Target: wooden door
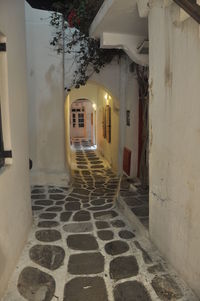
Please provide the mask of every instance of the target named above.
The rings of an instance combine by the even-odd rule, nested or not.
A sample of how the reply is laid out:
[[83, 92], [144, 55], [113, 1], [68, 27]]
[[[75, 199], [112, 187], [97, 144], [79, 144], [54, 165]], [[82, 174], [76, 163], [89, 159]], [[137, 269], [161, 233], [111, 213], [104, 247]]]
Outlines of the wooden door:
[[85, 138], [86, 127], [85, 112], [84, 110], [78, 109], [72, 109], [71, 112], [71, 137], [74, 138]]
[[111, 108], [108, 104], [106, 107], [106, 138], [109, 144], [110, 142], [111, 144]]

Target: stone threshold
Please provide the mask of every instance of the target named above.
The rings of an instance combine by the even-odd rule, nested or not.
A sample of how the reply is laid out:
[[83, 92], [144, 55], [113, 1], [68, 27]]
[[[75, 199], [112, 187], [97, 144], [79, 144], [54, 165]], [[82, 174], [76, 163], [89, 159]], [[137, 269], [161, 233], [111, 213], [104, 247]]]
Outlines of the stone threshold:
[[149, 238], [149, 200], [148, 189], [143, 189], [140, 183], [139, 179], [131, 179], [124, 175], [123, 175], [120, 181], [117, 194], [116, 203], [118, 208], [121, 212], [127, 219], [130, 225], [136, 227], [140, 234], [148, 238]]
[[119, 210], [126, 219], [127, 217], [128, 222], [130, 226], [135, 228], [141, 236], [145, 236], [145, 237], [149, 238], [149, 232], [148, 228], [144, 226], [139, 218], [133, 213], [131, 209], [126, 203], [123, 198], [119, 195], [118, 194], [116, 201], [116, 205]]

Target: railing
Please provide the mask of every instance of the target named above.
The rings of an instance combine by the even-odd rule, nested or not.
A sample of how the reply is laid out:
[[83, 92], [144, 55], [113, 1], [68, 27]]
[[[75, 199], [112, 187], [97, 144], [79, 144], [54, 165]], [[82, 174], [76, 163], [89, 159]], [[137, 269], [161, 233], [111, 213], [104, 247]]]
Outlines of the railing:
[[195, 0], [172, 0], [183, 9], [196, 21], [200, 24], [200, 5], [196, 3], [198, 2]]

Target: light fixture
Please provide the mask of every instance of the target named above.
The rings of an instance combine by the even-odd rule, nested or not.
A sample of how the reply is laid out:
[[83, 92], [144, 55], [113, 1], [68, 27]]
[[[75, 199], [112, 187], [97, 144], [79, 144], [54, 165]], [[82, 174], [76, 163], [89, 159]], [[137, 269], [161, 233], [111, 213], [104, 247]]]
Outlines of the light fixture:
[[94, 102], [93, 105], [92, 105], [94, 110], [96, 111], [96, 104]]
[[104, 97], [106, 101], [106, 105], [109, 105], [109, 101], [111, 98], [108, 94], [107, 92]]

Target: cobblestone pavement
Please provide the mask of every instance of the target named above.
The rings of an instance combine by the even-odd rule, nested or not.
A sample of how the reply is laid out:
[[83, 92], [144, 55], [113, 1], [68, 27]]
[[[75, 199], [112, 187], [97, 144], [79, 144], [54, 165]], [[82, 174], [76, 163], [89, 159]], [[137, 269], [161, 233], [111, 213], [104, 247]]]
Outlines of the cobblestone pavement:
[[[34, 215], [34, 224], [30, 234], [29, 239], [14, 273], [3, 301], [47, 301], [51, 300], [74, 301], [126, 301], [177, 300], [194, 301], [198, 300], [160, 256], [158, 252], [145, 237], [140, 235], [134, 228], [130, 228], [126, 221], [115, 206], [115, 200], [119, 181], [111, 169], [107, 168], [104, 162], [94, 150], [85, 150], [77, 143], [78, 150], [74, 154], [74, 164], [75, 168], [72, 173], [72, 182], [70, 187], [46, 186], [32, 186], [32, 204]], [[86, 141], [84, 146], [88, 146]]]
[[142, 188], [141, 184], [137, 181], [131, 180], [127, 177], [123, 176], [120, 183], [120, 188], [118, 196], [118, 200], [122, 203], [123, 206], [126, 206], [130, 214], [130, 219], [133, 214], [138, 218], [138, 219], [141, 224], [148, 230], [149, 228], [149, 193], [148, 188]]

